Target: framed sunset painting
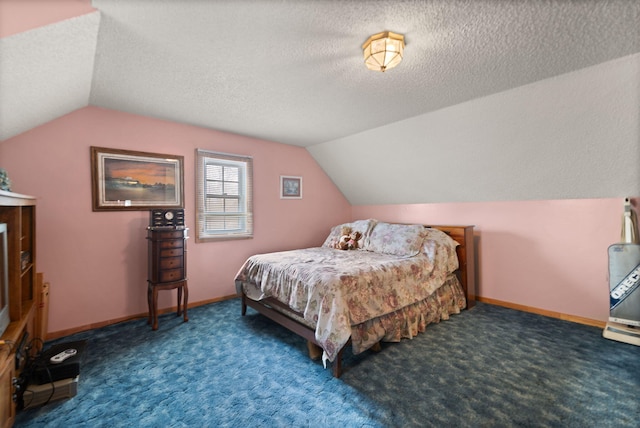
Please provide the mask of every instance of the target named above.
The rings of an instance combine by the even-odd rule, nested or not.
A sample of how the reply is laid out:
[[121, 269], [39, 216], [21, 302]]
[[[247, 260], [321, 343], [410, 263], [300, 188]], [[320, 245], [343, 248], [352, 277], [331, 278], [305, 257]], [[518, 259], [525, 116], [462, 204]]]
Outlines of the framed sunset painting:
[[155, 208], [184, 207], [183, 184], [183, 157], [179, 156], [96, 147], [91, 147], [92, 193], [93, 211], [116, 210], [147, 210]]

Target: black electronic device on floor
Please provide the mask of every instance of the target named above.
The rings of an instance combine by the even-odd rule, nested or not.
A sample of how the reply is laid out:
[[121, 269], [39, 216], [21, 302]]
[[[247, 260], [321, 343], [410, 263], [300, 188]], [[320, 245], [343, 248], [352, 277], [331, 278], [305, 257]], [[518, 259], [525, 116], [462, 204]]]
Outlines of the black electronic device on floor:
[[30, 383], [39, 385], [58, 381], [63, 379], [74, 378], [79, 375], [80, 369], [80, 363], [83, 357], [86, 346], [86, 340], [56, 344], [45, 350], [33, 361], [30, 376]]

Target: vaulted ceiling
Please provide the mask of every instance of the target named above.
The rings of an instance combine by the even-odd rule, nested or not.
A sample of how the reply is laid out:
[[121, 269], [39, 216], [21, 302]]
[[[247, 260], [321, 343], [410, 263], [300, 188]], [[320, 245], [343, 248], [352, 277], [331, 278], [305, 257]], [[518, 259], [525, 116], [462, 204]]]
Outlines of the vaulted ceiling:
[[[628, 0], [541, 1], [507, 0], [308, 1], [92, 0], [95, 17], [83, 16], [0, 40], [1, 135], [5, 139], [87, 104], [301, 146], [312, 146], [474, 99], [631, 54], [640, 52], [640, 2]], [[398, 67], [385, 73], [368, 71], [363, 64], [361, 45], [370, 35], [387, 29], [406, 36], [405, 58]], [[45, 96], [56, 101], [37, 102]]]

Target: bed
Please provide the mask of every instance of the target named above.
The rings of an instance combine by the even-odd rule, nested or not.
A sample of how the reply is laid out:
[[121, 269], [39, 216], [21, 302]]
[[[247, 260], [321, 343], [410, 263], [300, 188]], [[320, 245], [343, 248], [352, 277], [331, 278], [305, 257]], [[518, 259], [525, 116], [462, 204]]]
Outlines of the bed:
[[[320, 348], [324, 365], [331, 361], [334, 377], [342, 375], [342, 355], [346, 346], [351, 345], [354, 354], [379, 347], [379, 342], [394, 342], [413, 337], [424, 330], [428, 324], [447, 319], [452, 315], [474, 306], [475, 292], [473, 226], [443, 226], [389, 223], [368, 219], [335, 226], [320, 247], [260, 254], [249, 257], [235, 276], [236, 289], [241, 298], [241, 314], [246, 316], [247, 306], [252, 308], [307, 340], [311, 350], [315, 345]], [[345, 225], [362, 234], [359, 249], [346, 251], [335, 248]]]

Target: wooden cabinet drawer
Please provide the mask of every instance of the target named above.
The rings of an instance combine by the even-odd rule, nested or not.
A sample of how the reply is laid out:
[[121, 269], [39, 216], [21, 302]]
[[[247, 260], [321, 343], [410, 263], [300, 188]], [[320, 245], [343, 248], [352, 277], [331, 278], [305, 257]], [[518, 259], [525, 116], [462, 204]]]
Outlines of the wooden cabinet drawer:
[[170, 269], [179, 268], [183, 267], [183, 257], [179, 256], [177, 257], [161, 258], [160, 261], [160, 269], [163, 270]]
[[186, 257], [187, 249], [187, 229], [158, 229], [148, 228], [148, 281], [153, 284], [159, 284], [176, 282], [181, 281], [186, 279], [187, 271], [187, 261]]
[[184, 269], [179, 268], [175, 269], [163, 270], [159, 272], [160, 280], [160, 282], [169, 282], [176, 281], [184, 279], [184, 275], [183, 270]]
[[160, 249], [173, 248], [182, 248], [184, 243], [185, 242], [181, 239], [177, 239], [173, 240], [167, 240], [159, 241], [159, 245]]
[[169, 230], [165, 231], [156, 231], [154, 237], [154, 239], [174, 239], [172, 238], [184, 239], [185, 235], [185, 231], [183, 230]]
[[180, 248], [162, 249], [160, 252], [160, 257], [173, 257], [182, 256], [183, 254], [183, 250], [180, 246]]

